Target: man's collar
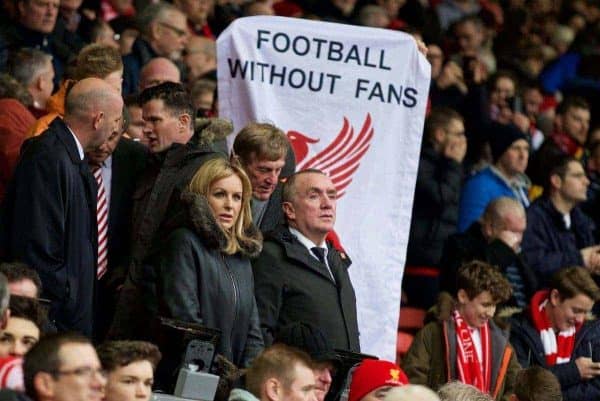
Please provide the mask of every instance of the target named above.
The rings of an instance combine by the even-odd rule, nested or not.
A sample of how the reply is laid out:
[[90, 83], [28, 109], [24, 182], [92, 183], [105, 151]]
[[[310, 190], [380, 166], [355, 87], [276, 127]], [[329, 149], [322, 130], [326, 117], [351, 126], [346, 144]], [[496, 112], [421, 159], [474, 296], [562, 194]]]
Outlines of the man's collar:
[[327, 247], [325, 241], [320, 245], [316, 244], [311, 240], [304, 235], [298, 230], [297, 229], [290, 226], [288, 226], [289, 231], [297, 238], [299, 242], [309, 250], [314, 247], [318, 247], [322, 248], [327, 249]]
[[67, 127], [70, 133], [74, 139], [76, 143], [77, 148], [80, 158], [80, 160], [83, 160], [85, 155], [84, 156], [84, 151], [82, 146], [80, 142], [77, 137], [68, 125], [65, 124]]

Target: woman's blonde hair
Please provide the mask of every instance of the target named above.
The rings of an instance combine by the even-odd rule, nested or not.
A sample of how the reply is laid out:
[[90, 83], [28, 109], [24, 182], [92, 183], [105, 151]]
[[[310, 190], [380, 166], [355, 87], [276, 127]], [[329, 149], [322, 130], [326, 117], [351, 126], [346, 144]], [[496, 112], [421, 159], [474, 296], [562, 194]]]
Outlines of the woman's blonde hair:
[[188, 188], [191, 192], [202, 195], [208, 198], [210, 188], [213, 183], [219, 180], [235, 175], [240, 178], [242, 185], [242, 199], [240, 211], [238, 217], [231, 230], [225, 230], [220, 227], [227, 239], [227, 245], [223, 251], [227, 254], [234, 254], [242, 250], [242, 243], [254, 242], [259, 240], [250, 237], [246, 234], [248, 230], [252, 225], [252, 219], [250, 201], [252, 193], [252, 187], [249, 179], [244, 171], [237, 162], [232, 162], [222, 158], [217, 158], [205, 162], [198, 170], [193, 177]]

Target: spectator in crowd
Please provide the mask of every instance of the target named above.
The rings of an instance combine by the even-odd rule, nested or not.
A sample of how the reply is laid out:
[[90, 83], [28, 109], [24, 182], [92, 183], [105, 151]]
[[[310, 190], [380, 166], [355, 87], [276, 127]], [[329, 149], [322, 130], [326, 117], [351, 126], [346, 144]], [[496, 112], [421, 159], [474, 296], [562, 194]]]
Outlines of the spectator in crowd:
[[150, 158], [146, 169], [138, 181], [133, 196], [131, 262], [127, 279], [120, 293], [115, 319], [110, 332], [110, 338], [121, 339], [147, 339], [150, 334], [147, 317], [156, 315], [155, 264], [164, 239], [164, 233], [170, 230], [164, 223], [177, 221], [176, 216], [186, 217], [180, 195], [188, 186], [193, 176], [204, 162], [219, 155], [206, 146], [197, 145], [198, 138], [194, 136], [194, 115], [189, 95], [181, 84], [167, 82], [147, 89], [139, 97], [145, 123], [144, 134], [149, 139], [149, 149], [155, 156]]
[[472, 0], [443, 0], [436, 6], [436, 12], [439, 19], [439, 24], [443, 31], [446, 31], [450, 26], [452, 24], [465, 16], [477, 14], [480, 10], [479, 2]]
[[14, 295], [33, 298], [38, 298], [41, 292], [42, 284], [38, 274], [34, 269], [23, 263], [14, 262], [10, 263], [0, 263], [0, 273], [4, 274], [8, 281], [8, 287], [11, 295]]
[[20, 260], [34, 267], [39, 274], [44, 285], [42, 296], [51, 301], [50, 316], [60, 330], [77, 330], [87, 335], [92, 335], [94, 289], [97, 252], [96, 217], [96, 187], [83, 153], [101, 145], [114, 131], [119, 130], [123, 103], [120, 96], [108, 83], [96, 78], [89, 78], [79, 82], [71, 89], [66, 101], [64, 119], [55, 119], [45, 133], [25, 148], [15, 171], [13, 184], [9, 189], [1, 210], [0, 221], [0, 251], [7, 260]]
[[98, 241], [97, 302], [103, 306], [96, 308], [95, 337], [98, 341], [103, 339], [112, 321], [118, 297], [119, 290], [124, 282], [128, 267], [130, 251], [130, 241], [124, 239], [131, 239], [131, 218], [133, 203], [133, 192], [138, 179], [145, 169], [147, 156], [147, 148], [121, 136], [127, 126], [121, 125], [118, 130], [112, 133], [104, 143], [86, 153], [86, 157], [97, 185], [97, 221]]
[[186, 45], [184, 53], [184, 60], [186, 67], [186, 76], [188, 84], [191, 84], [207, 73], [216, 70], [217, 66], [216, 51], [216, 45], [214, 40], [205, 37], [197, 36], [192, 36]]
[[123, 93], [127, 95], [135, 92], [139, 86], [141, 68], [155, 57], [165, 57], [175, 61], [179, 60], [188, 38], [188, 29], [186, 15], [176, 7], [168, 3], [162, 1], [146, 6], [137, 17], [142, 35], [136, 39], [132, 47], [131, 53], [123, 57], [124, 67]]
[[164, 57], [156, 57], [151, 60], [141, 68], [140, 72], [139, 89], [140, 92], [147, 88], [158, 85], [164, 82], [168, 82], [181, 83], [181, 75], [177, 66], [170, 60]]
[[[253, 263], [256, 298], [259, 310], [263, 335], [266, 344], [271, 344], [275, 333], [279, 328], [294, 321], [302, 321], [314, 324], [329, 338], [334, 348], [356, 351], [360, 350], [356, 312], [356, 301], [353, 287], [347, 270], [351, 262], [347, 256], [330, 246], [324, 239], [333, 228], [336, 216], [336, 190], [330, 178], [318, 170], [304, 170], [289, 177], [284, 186], [282, 198], [286, 224], [277, 227], [265, 240], [263, 251]], [[264, 195], [269, 188], [260, 188], [259, 194]]]
[[119, 42], [116, 39], [116, 34], [112, 27], [107, 23], [100, 20], [95, 21], [90, 29], [90, 42], [92, 43], [104, 45], [108, 46], [113, 47], [119, 50], [120, 48]]
[[284, 168], [292, 171], [286, 175], [293, 173], [294, 167], [285, 166], [290, 156], [291, 151], [289, 143], [283, 131], [271, 124], [265, 123], [250, 123], [237, 134], [233, 146], [233, 153], [239, 160], [251, 182], [253, 194], [251, 203], [253, 220], [263, 233], [271, 230], [283, 223], [283, 212], [281, 208], [281, 191], [282, 187], [278, 185], [280, 176]]
[[237, 389], [232, 390], [229, 401], [282, 401], [286, 400], [305, 401], [316, 401], [315, 388], [316, 388], [315, 379], [311, 366], [310, 357], [303, 352], [282, 344], [277, 344], [266, 349], [256, 357], [252, 364], [246, 371], [246, 386], [247, 390]]
[[114, 341], [101, 344], [96, 350], [102, 366], [106, 373], [107, 380], [104, 401], [149, 401], [151, 396], [155, 370], [161, 358], [161, 353], [154, 344], [138, 341]]
[[439, 268], [444, 242], [448, 236], [455, 232], [458, 218], [458, 207], [463, 173], [462, 162], [466, 153], [467, 146], [462, 117], [452, 109], [438, 108], [431, 111], [425, 121], [425, 139], [421, 152], [412, 214], [405, 275], [404, 280], [404, 290], [411, 305], [427, 308], [433, 303], [439, 289], [438, 277], [425, 277], [412, 274], [419, 267]]
[[587, 140], [590, 121], [590, 107], [586, 100], [579, 97], [568, 97], [559, 104], [556, 110], [556, 115], [554, 121], [554, 130], [550, 136], [541, 146], [532, 159], [530, 168], [528, 173], [534, 184], [541, 186], [545, 184], [546, 172], [553, 167], [558, 155], [568, 155], [580, 160], [584, 157], [585, 151], [584, 146]]
[[462, 191], [459, 208], [458, 225], [458, 231], [463, 232], [480, 217], [489, 202], [501, 196], [506, 196], [518, 199], [525, 207], [529, 206], [528, 193], [530, 182], [525, 173], [529, 155], [529, 146], [526, 135], [516, 126], [493, 123], [490, 129], [490, 145], [492, 152], [493, 165], [489, 166], [466, 181]]
[[504, 305], [516, 306], [522, 308], [526, 306], [529, 299], [538, 288], [538, 280], [534, 271], [526, 264], [521, 256], [521, 244], [526, 225], [526, 215], [522, 204], [514, 198], [500, 197], [490, 202], [486, 208], [479, 222], [474, 222], [466, 232], [451, 235], [446, 242], [442, 259], [441, 290], [452, 294], [456, 292], [456, 275], [461, 265], [476, 260], [481, 260], [499, 268], [502, 273], [513, 287], [512, 297]]
[[248, 177], [239, 166], [221, 158], [205, 162], [193, 176], [187, 191], [182, 194], [182, 201], [187, 209], [186, 224], [169, 233], [165, 232], [164, 243], [157, 263], [159, 307], [161, 315], [182, 321], [199, 324], [220, 330], [221, 334], [217, 352], [239, 367], [246, 367], [263, 348], [263, 344], [249, 258], [254, 258], [259, 254], [262, 246], [262, 235], [252, 223], [250, 208], [251, 187]]
[[3, 27], [0, 37], [0, 41], [3, 45], [0, 49], [0, 69], [5, 70], [12, 53], [22, 48], [34, 48], [51, 55], [55, 74], [55, 84], [60, 82], [68, 61], [74, 55], [67, 43], [62, 42], [60, 37], [54, 34], [58, 16], [59, 0], [51, 0], [44, 3], [34, 0], [18, 0], [16, 4], [18, 11], [17, 21], [12, 21]]
[[388, 392], [393, 388], [407, 385], [409, 382], [405, 374], [400, 367], [393, 363], [385, 360], [365, 359], [358, 365], [352, 373], [349, 389], [348, 401], [370, 401], [383, 400]]
[[278, 332], [274, 340], [275, 344], [280, 343], [297, 348], [305, 352], [311, 357], [312, 362], [312, 368], [315, 375], [316, 383], [315, 393], [318, 401], [323, 401], [331, 388], [336, 369], [340, 361], [330, 342], [320, 329], [311, 324], [303, 322], [295, 322], [281, 328]]
[[384, 28], [388, 27], [391, 22], [385, 9], [378, 5], [371, 4], [367, 4], [360, 8], [356, 20], [359, 25], [370, 27], [380, 28]]
[[50, 335], [43, 338], [26, 354], [23, 365], [25, 388], [27, 396], [33, 401], [67, 401], [71, 400], [92, 401], [101, 401], [104, 397], [104, 387], [106, 383], [105, 373], [101, 366], [95, 350], [88, 338], [73, 334], [64, 333]]
[[528, 224], [523, 236], [522, 247], [524, 259], [537, 273], [543, 283], [556, 271], [561, 268], [576, 265], [584, 266], [594, 273], [600, 268], [600, 246], [595, 244], [593, 232], [593, 222], [577, 206], [586, 199], [589, 181], [580, 162], [572, 156], [559, 156], [550, 164], [543, 196], [532, 204], [527, 213]]
[[10, 316], [7, 322], [6, 327], [0, 330], [0, 357], [12, 356], [15, 357], [23, 357], [39, 340], [46, 325], [46, 314], [43, 308], [36, 299], [18, 296], [11, 296], [9, 304]]
[[454, 381], [445, 384], [438, 389], [438, 394], [441, 401], [493, 401], [493, 398], [488, 394], [482, 392], [474, 386], [463, 383], [459, 381]]
[[600, 290], [587, 270], [581, 267], [570, 267], [556, 272], [553, 276], [548, 289], [537, 292], [532, 298], [529, 308], [511, 318], [510, 339], [522, 367], [537, 365], [549, 369], [559, 380], [564, 400], [591, 400], [600, 398], [600, 368], [599, 355], [600, 323], [596, 320], [587, 320], [587, 316], [596, 301], [600, 300]]
[[119, 52], [114, 48], [102, 45], [93, 44], [87, 46], [81, 50], [76, 59], [73, 75], [73, 80], [63, 81], [59, 89], [48, 101], [46, 107], [48, 113], [37, 120], [34, 126], [30, 128], [30, 133], [35, 136], [40, 134], [45, 131], [56, 117], [63, 117], [65, 113], [65, 101], [67, 93], [72, 87], [75, 82], [87, 78], [99, 78], [103, 80], [107, 83], [120, 94], [123, 70], [123, 66]]
[[418, 332], [407, 354], [402, 362], [402, 366], [412, 384], [425, 384], [435, 389], [448, 381], [457, 380], [474, 386], [496, 399], [502, 399], [512, 393], [516, 374], [520, 368], [513, 351], [504, 333], [492, 320], [497, 304], [505, 301], [510, 297], [511, 291], [510, 283], [492, 266], [484, 262], [474, 261], [463, 266], [458, 270], [456, 300], [445, 293], [441, 296], [434, 312], [437, 319], [429, 323]]
[[[454, 59], [462, 65], [464, 70], [483, 67], [484, 72], [490, 74], [495, 73], [496, 67], [496, 61], [494, 55], [491, 50], [485, 47], [486, 36], [485, 29], [483, 22], [478, 16], [472, 14], [463, 16], [453, 24], [453, 31], [458, 47], [458, 51], [455, 55]], [[476, 67], [475, 64], [482, 65]]]
[[[35, 118], [22, 102], [14, 98], [7, 98], [0, 98], [0, 202], [2, 201], [12, 176], [20, 154], [22, 144], [26, 140], [28, 131], [31, 125], [35, 124]], [[29, 96], [28, 92], [23, 94]], [[16, 86], [18, 83], [13, 82]]]
[[196, 115], [199, 116], [210, 117], [212, 113], [214, 101], [216, 100], [215, 93], [217, 89], [217, 84], [215, 81], [207, 79], [198, 79], [191, 85], [190, 93], [193, 105], [196, 111]]
[[531, 366], [521, 370], [517, 375], [514, 393], [511, 397], [511, 401], [563, 401], [560, 382], [554, 374], [548, 370], [536, 365]]
[[208, 22], [208, 18], [213, 14], [215, 0], [199, 0], [195, 1], [189, 0], [176, 0], [172, 3], [177, 7], [187, 16], [188, 22], [188, 28], [191, 34], [190, 38], [199, 37], [205, 37], [214, 41], [215, 38], [211, 28]]
[[438, 401], [441, 399], [432, 390], [424, 386], [420, 385], [414, 385], [408, 384], [408, 385], [391, 389], [382, 400], [387, 401]]
[[33, 100], [33, 106], [29, 109], [37, 119], [46, 113], [46, 103], [52, 94], [54, 86], [54, 68], [52, 62], [52, 56], [37, 49], [24, 48], [14, 54], [9, 61], [9, 73], [20, 83], [24, 86], [31, 95]]
[[148, 147], [148, 138], [144, 134], [143, 130], [145, 125], [142, 114], [142, 109], [138, 102], [138, 95], [129, 95], [124, 98], [125, 108], [126, 106], [129, 116], [129, 123], [126, 131], [124, 135], [126, 137], [147, 147]]

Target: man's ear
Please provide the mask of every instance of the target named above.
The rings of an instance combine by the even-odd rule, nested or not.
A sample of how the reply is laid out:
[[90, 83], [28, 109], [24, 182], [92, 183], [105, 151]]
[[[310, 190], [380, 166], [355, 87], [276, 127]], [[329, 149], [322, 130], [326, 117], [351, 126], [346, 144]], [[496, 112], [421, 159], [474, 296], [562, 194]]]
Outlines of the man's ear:
[[434, 144], [439, 144], [443, 143], [446, 133], [444, 129], [442, 128], [436, 128], [434, 131], [432, 136], [431, 137], [432, 141], [433, 139]]
[[19, 13], [19, 14], [21, 17], [25, 15], [26, 15], [25, 2], [26, 1], [20, 0], [17, 1], [17, 6]]
[[266, 396], [268, 400], [273, 401], [280, 401], [282, 392], [281, 383], [275, 378], [268, 378], [263, 385], [263, 389]]
[[562, 303], [562, 298], [560, 294], [557, 289], [551, 289], [549, 296], [551, 305], [556, 307]]
[[563, 116], [560, 114], [556, 114], [553, 123], [554, 127], [557, 132], [562, 132], [563, 128]]
[[459, 304], [465, 304], [470, 301], [470, 299], [468, 295], [464, 289], [459, 289], [457, 293], [457, 297]]
[[4, 312], [1, 318], [0, 327], [1, 330], [4, 330], [7, 326], [7, 324], [11, 314], [9, 308], [7, 308]]
[[100, 112], [96, 112], [98, 113], [94, 116], [93, 123], [93, 127], [96, 131], [98, 129], [104, 117], [104, 114], [101, 110]]
[[287, 220], [291, 220], [291, 221], [295, 220], [295, 210], [291, 202], [284, 202], [282, 203], [282, 207], [285, 217], [286, 215]]
[[160, 36], [160, 32], [162, 28], [158, 22], [157, 21], [153, 21], [151, 24], [149, 32], [151, 39], [156, 39]]
[[550, 177], [550, 184], [555, 188], [560, 188], [562, 183], [562, 181], [561, 177], [557, 174], [552, 174]]
[[50, 399], [54, 397], [55, 390], [54, 386], [55, 382], [51, 374], [46, 372], [39, 372], [35, 374], [33, 379], [33, 383], [35, 391], [38, 396], [38, 399]]
[[190, 125], [191, 120], [191, 116], [189, 114], [185, 113], [183, 114], [181, 114], [178, 119], [179, 120], [180, 128], [182, 131], [187, 129]]

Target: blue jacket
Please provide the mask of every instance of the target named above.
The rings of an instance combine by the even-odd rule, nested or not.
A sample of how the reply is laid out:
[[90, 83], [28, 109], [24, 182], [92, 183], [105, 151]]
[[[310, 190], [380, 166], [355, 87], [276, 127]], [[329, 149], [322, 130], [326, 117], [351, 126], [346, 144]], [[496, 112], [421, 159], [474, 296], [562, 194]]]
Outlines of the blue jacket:
[[592, 220], [588, 217], [576, 206], [571, 212], [571, 227], [567, 230], [562, 214], [556, 210], [548, 197], [542, 197], [534, 202], [527, 210], [527, 227], [523, 235], [522, 248], [522, 254], [525, 260], [532, 268], [538, 272], [542, 282], [548, 278], [556, 271], [561, 268], [576, 265], [584, 265], [579, 249], [595, 244], [593, 233], [594, 227]]
[[499, 197], [506, 196], [516, 198], [515, 194], [510, 186], [496, 174], [492, 171], [491, 167], [487, 167], [469, 179], [465, 184], [462, 191], [459, 207], [458, 228], [458, 232], [463, 232], [482, 215], [489, 202]]
[[520, 364], [524, 369], [535, 364], [551, 371], [558, 379], [562, 389], [564, 401], [590, 401], [600, 399], [600, 377], [590, 380], [583, 381], [575, 364], [575, 360], [580, 357], [590, 357], [595, 361], [600, 360], [600, 322], [596, 320], [585, 323], [577, 333], [573, 352], [570, 362], [551, 366], [547, 366], [543, 347], [540, 336], [530, 319], [528, 312], [523, 312], [511, 317], [510, 341], [516, 353]]

